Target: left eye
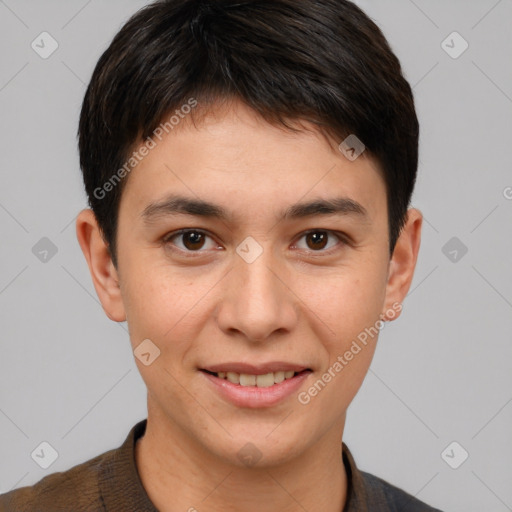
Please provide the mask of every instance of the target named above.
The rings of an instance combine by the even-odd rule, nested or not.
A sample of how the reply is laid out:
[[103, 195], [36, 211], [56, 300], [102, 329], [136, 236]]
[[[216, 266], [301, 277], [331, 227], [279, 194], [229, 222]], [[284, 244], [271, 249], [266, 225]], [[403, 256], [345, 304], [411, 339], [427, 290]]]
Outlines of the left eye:
[[[216, 245], [211, 238], [211, 237], [202, 231], [198, 230], [188, 230], [175, 233], [165, 239], [165, 243], [171, 242], [176, 239], [181, 240], [181, 244], [173, 242], [179, 249], [192, 252], [197, 252], [201, 249], [204, 249], [206, 244], [206, 249], [211, 249], [216, 247]], [[210, 241], [210, 248], [206, 242], [208, 238]]]
[[[295, 244], [296, 248], [308, 250], [319, 251], [326, 249], [329, 249], [337, 245], [341, 240], [340, 238], [329, 231], [318, 230], [314, 231], [311, 231], [303, 235], [300, 240], [305, 239], [306, 247], [300, 247], [299, 243]], [[329, 237], [334, 238], [334, 243], [329, 244]]]

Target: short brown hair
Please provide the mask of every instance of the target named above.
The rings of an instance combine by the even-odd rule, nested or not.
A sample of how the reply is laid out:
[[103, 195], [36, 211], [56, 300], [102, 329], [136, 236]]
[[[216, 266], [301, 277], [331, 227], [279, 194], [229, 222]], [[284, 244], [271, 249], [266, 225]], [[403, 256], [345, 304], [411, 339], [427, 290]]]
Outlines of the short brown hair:
[[134, 145], [146, 139], [169, 114], [193, 97], [202, 105], [237, 97], [268, 121], [286, 126], [288, 120], [313, 122], [324, 133], [341, 141], [350, 134], [356, 135], [380, 165], [386, 183], [391, 254], [404, 224], [417, 173], [419, 129], [411, 87], [404, 77], [399, 62], [379, 28], [360, 8], [348, 0], [158, 0], [141, 9], [123, 26], [99, 60], [87, 89], [81, 112], [78, 135], [81, 167], [88, 198], [116, 266], [116, 234], [118, 211], [124, 181], [99, 197], [98, 191], [124, 165]]

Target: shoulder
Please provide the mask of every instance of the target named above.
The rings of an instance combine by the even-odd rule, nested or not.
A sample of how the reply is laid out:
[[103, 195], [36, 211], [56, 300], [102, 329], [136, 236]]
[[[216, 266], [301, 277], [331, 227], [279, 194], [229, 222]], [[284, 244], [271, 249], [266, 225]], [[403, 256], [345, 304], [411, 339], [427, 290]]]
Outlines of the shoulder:
[[66, 471], [54, 473], [43, 478], [34, 485], [16, 489], [0, 496], [0, 512], [61, 512], [73, 510], [96, 512], [103, 510], [99, 488], [99, 479], [100, 469], [105, 460], [112, 456], [115, 450], [111, 450], [73, 467]]
[[[442, 512], [430, 506], [384, 480], [372, 474], [361, 471], [360, 473], [368, 491], [367, 493], [370, 498], [372, 507], [382, 507], [387, 506], [385, 509], [391, 512]], [[381, 509], [375, 508], [376, 511]]]
[[348, 478], [348, 490], [347, 501], [344, 512], [376, 511], [383, 512], [441, 512], [440, 510], [433, 508], [397, 487], [382, 479], [374, 475], [360, 470], [357, 466], [352, 454], [345, 443], [342, 443], [342, 448], [343, 460]]

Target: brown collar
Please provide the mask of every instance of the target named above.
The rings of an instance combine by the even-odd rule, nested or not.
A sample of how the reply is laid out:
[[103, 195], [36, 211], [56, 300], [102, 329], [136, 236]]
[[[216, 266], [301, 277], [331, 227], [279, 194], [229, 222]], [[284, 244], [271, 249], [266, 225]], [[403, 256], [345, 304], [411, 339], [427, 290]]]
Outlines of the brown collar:
[[[136, 424], [131, 430], [123, 444], [116, 450], [112, 450], [106, 457], [101, 465], [99, 478], [100, 492], [107, 512], [116, 512], [120, 510], [136, 510], [140, 512], [158, 512], [150, 500], [141, 482], [135, 463], [135, 445], [138, 439], [144, 435], [147, 422], [147, 418]], [[369, 495], [368, 488], [364, 476], [358, 469], [351, 453], [346, 445], [342, 443], [342, 456], [347, 474], [347, 499], [343, 512], [366, 512], [374, 501], [382, 504], [385, 500], [375, 500], [373, 495]], [[387, 508], [380, 507], [379, 512], [386, 512]]]

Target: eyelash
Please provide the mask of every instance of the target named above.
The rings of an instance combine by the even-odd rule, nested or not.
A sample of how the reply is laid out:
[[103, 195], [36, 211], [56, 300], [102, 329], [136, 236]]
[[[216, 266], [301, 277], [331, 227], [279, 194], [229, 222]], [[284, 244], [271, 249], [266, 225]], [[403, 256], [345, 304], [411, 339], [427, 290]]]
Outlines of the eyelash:
[[[328, 255], [344, 246], [349, 245], [348, 235], [330, 230], [317, 228], [309, 230], [301, 234], [298, 240], [300, 240], [310, 234], [315, 233], [325, 233], [338, 239], [338, 244], [326, 250], [321, 249], [316, 251], [314, 250], [306, 250], [316, 256], [319, 255]], [[172, 247], [171, 241], [175, 238], [190, 233], [198, 233], [212, 239], [214, 238], [206, 231], [201, 229], [187, 228], [170, 233], [166, 235], [161, 239], [164, 244], [171, 244], [171, 250], [184, 253], [189, 257], [195, 257], [199, 256], [203, 253], [207, 252], [207, 250], [200, 249], [196, 251], [186, 250], [180, 248]], [[298, 243], [295, 241], [294, 246]], [[299, 249], [300, 251], [304, 251], [303, 249]]]

